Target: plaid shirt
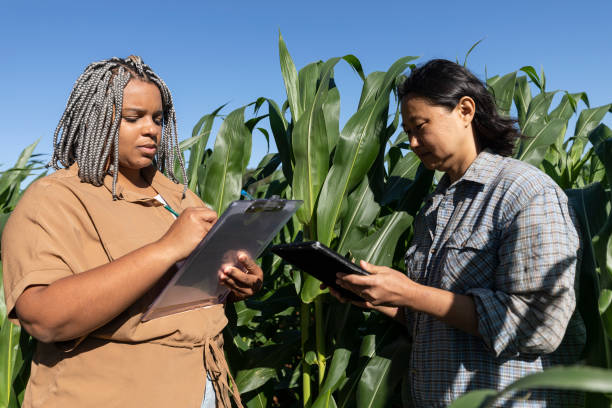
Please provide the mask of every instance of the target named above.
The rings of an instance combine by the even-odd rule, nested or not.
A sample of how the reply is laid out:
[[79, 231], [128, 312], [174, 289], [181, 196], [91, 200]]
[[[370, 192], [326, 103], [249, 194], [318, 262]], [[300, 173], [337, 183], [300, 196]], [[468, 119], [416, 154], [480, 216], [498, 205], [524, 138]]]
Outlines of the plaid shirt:
[[[413, 241], [406, 254], [408, 276], [418, 283], [473, 297], [477, 309], [479, 338], [458, 330], [424, 313], [405, 311], [407, 323], [413, 338], [412, 354], [410, 359], [411, 393], [415, 407], [445, 407], [465, 392], [483, 388], [499, 390], [527, 374], [538, 372], [552, 365], [573, 363], [577, 361], [585, 341], [584, 325], [578, 313], [573, 314], [575, 307], [574, 279], [580, 253], [578, 236], [569, 212], [565, 194], [549, 177], [534, 167], [519, 161], [483, 151], [460, 179], [452, 184], [445, 174], [415, 220]], [[516, 407], [574, 407], [583, 405], [580, 393], [542, 390], [513, 396], [500, 405]]]

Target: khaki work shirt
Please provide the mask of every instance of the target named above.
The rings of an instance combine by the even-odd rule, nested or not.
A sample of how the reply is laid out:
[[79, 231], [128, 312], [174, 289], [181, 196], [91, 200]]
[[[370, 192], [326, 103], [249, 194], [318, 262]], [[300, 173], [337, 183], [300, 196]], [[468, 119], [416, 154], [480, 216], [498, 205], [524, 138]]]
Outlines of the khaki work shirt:
[[[140, 323], [141, 314], [160, 292], [164, 278], [155, 287], [109, 323], [91, 333], [81, 341], [47, 344], [39, 342], [33, 360], [23, 406], [30, 407], [199, 407], [203, 398], [207, 368], [215, 386], [218, 406], [223, 406], [221, 399], [228, 401], [227, 370], [222, 349], [222, 330], [227, 323], [222, 304], [176, 314]], [[18, 323], [14, 309], [16, 300], [27, 287], [34, 285], [47, 285], [61, 278], [80, 273], [110, 262], [161, 237], [174, 221], [173, 215], [156, 200], [125, 189], [117, 185], [118, 200], [113, 201], [111, 190], [112, 176], [107, 176], [100, 187], [80, 182], [77, 164], [36, 181], [27, 189], [7, 223], [2, 238], [2, 259], [7, 310], [12, 321]], [[173, 209], [179, 212], [188, 207], [205, 205], [189, 189], [183, 199], [183, 186], [175, 184], [150, 166], [145, 172], [153, 187]]]

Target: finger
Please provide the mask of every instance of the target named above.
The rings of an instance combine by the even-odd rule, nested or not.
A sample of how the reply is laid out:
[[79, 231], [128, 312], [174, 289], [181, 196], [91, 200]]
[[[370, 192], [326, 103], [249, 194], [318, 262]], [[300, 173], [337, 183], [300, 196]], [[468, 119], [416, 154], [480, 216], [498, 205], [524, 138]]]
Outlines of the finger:
[[214, 223], [218, 217], [216, 212], [210, 209], [202, 207], [191, 207], [184, 210], [183, 213], [187, 215], [190, 215], [202, 221]]
[[205, 222], [209, 222], [214, 224], [218, 218], [217, 213], [211, 210], [206, 209], [202, 209], [199, 213], [200, 218]]
[[263, 277], [263, 272], [259, 266], [249, 255], [249, 254], [243, 251], [238, 251], [238, 260], [246, 269], [249, 273], [258, 276]]
[[363, 269], [372, 274], [381, 273], [379, 272], [384, 272], [389, 268], [382, 266], [375, 265], [367, 262], [364, 260], [360, 260], [360, 265]]
[[330, 287], [329, 286], [329, 291], [331, 295], [335, 297], [338, 301], [342, 303], [346, 303], [348, 300], [345, 298], [337, 291], [334, 288]]
[[345, 283], [355, 286], [362, 287], [366, 287], [371, 285], [370, 277], [356, 274], [340, 274], [340, 273], [336, 275], [337, 279]]
[[237, 286], [251, 290], [253, 294], [254, 293], [260, 290], [262, 286], [263, 282], [262, 278], [261, 273], [256, 275], [252, 274], [248, 274], [238, 268], [234, 267], [226, 267], [223, 272], [227, 277], [232, 279], [236, 284]]
[[362, 306], [360, 307], [371, 309], [375, 309], [375, 306], [370, 301], [366, 301], [364, 302], [360, 302]]
[[[362, 298], [367, 299], [367, 296], [365, 294], [366, 287], [356, 286], [349, 283], [345, 281], [339, 280], [335, 282], [341, 287], [361, 297]], [[352, 299], [344, 298], [348, 301], [353, 302], [353, 300]]]
[[226, 287], [232, 291], [232, 292], [242, 296], [250, 296], [253, 292], [250, 287], [243, 286], [239, 284], [233, 279], [226, 276], [225, 279], [220, 280], [221, 285]]
[[232, 266], [233, 267], [227, 267], [222, 270], [221, 279], [225, 281], [230, 281], [238, 287], [251, 287], [254, 281], [254, 277], [247, 274], [237, 268]]

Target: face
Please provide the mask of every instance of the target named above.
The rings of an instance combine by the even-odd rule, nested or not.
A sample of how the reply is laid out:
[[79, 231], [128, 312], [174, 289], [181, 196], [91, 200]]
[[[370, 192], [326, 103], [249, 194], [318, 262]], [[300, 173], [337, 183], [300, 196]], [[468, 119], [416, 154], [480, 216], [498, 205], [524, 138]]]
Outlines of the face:
[[401, 112], [403, 121], [402, 126], [409, 138], [411, 148], [428, 169], [433, 169], [448, 173], [453, 181], [461, 177], [478, 154], [471, 123], [475, 111], [473, 99], [467, 97], [462, 98], [457, 106], [451, 110], [443, 106], [433, 105], [425, 99], [417, 96], [406, 95], [402, 101]]
[[128, 82], [124, 89], [123, 98], [122, 114], [119, 130], [119, 161], [120, 171], [138, 170], [150, 166], [156, 154], [161, 138], [163, 115], [161, 93], [155, 84], [133, 79]]

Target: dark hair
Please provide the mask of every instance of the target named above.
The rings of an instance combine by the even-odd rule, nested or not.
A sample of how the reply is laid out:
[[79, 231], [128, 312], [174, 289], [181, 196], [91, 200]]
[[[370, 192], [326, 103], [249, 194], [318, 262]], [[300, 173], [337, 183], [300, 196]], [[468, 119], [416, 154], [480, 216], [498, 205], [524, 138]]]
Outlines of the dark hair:
[[475, 115], [472, 122], [477, 144], [481, 149], [488, 148], [498, 154], [505, 156], [512, 156], [516, 141], [523, 136], [515, 126], [516, 120], [499, 114], [494, 100], [481, 81], [465, 68], [458, 64], [444, 59], [434, 59], [417, 68], [413, 69], [410, 75], [398, 88], [398, 93], [400, 101], [408, 95], [422, 97], [433, 105], [444, 106], [451, 110], [455, 108], [462, 97], [468, 96], [475, 101]]

